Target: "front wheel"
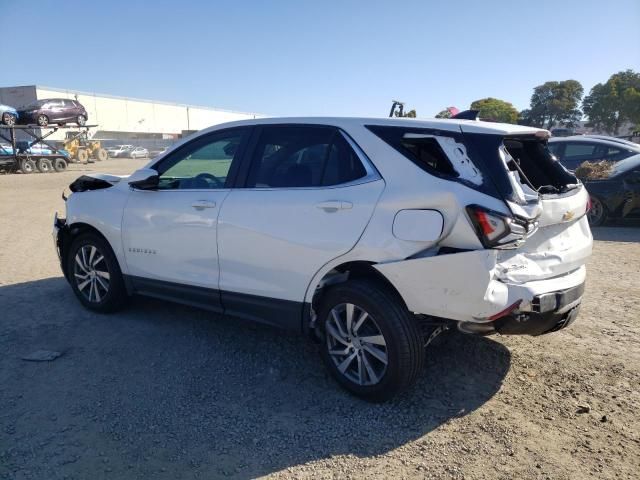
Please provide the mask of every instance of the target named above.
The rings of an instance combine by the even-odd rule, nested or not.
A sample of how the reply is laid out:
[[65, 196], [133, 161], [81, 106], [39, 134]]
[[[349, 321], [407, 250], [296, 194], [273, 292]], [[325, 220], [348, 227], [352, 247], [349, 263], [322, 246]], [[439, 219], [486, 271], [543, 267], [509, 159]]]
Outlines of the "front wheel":
[[77, 117], [77, 125], [79, 126], [83, 126], [86, 124], [86, 120], [87, 120], [85, 116], [81, 115]]
[[81, 235], [74, 240], [69, 250], [66, 260], [67, 275], [75, 294], [82, 304], [88, 309], [103, 313], [115, 311], [123, 307], [127, 299], [127, 294], [119, 265], [114, 253], [106, 241], [95, 234], [89, 233]]
[[589, 224], [593, 227], [600, 226], [604, 224], [607, 219], [607, 213], [606, 208], [600, 199], [596, 198], [598, 197], [590, 196], [591, 203], [591, 207], [587, 213]]
[[424, 348], [419, 326], [400, 298], [386, 287], [370, 280], [358, 279], [334, 286], [323, 297], [318, 313], [318, 318], [324, 333], [322, 356], [325, 364], [338, 383], [350, 392], [368, 401], [379, 402], [386, 400], [414, 383], [424, 364]]
[[89, 155], [86, 149], [79, 149], [76, 156], [79, 163], [87, 163], [89, 158]]

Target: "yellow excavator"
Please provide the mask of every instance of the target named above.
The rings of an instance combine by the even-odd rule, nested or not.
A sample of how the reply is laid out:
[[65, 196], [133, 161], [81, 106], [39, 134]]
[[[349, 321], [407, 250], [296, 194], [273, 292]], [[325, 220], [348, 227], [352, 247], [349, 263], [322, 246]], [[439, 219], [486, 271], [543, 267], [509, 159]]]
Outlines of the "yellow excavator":
[[86, 163], [97, 160], [98, 161], [102, 161], [107, 160], [108, 156], [106, 149], [102, 148], [100, 141], [94, 140], [89, 140], [87, 137], [86, 132], [77, 133], [71, 132], [66, 132], [66, 138], [63, 142], [63, 148], [69, 153], [71, 161], [75, 162]]

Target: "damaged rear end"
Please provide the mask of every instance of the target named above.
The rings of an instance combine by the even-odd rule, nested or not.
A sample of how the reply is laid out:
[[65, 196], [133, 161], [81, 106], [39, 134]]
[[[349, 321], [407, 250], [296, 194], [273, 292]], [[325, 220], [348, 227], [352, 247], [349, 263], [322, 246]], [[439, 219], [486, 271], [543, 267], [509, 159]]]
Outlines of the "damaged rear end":
[[[547, 149], [548, 132], [542, 130], [513, 128], [503, 133], [489, 133], [475, 122], [461, 124], [461, 135], [456, 134], [454, 140], [442, 140], [431, 132], [404, 132], [401, 141], [413, 148], [416, 139], [434, 137], [440, 146], [450, 142], [452, 149], [441, 148], [449, 159], [450, 179], [502, 201], [502, 208], [489, 208], [473, 196], [474, 202], [461, 202], [464, 212], [457, 220], [469, 222], [477, 237], [478, 249], [459, 249], [446, 235], [440, 238], [434, 254], [376, 265], [377, 269], [394, 284], [411, 310], [417, 313], [457, 321], [460, 329], [466, 332], [485, 334], [495, 333], [540, 335], [564, 328], [576, 318], [582, 298], [586, 273], [585, 262], [591, 253], [592, 238], [587, 219], [589, 196], [580, 181], [557, 162]], [[439, 167], [437, 177], [447, 170]], [[423, 154], [415, 150], [416, 158]]]

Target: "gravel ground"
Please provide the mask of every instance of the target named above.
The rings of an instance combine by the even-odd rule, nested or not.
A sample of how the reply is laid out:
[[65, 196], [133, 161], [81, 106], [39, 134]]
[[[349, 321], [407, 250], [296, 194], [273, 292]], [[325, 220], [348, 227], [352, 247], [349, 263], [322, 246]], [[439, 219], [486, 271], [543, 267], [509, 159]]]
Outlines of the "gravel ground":
[[[586, 299], [578, 321], [565, 331], [540, 338], [495, 337], [479, 338], [451, 333], [430, 349], [426, 370], [413, 390], [384, 405], [368, 405], [343, 393], [322, 369], [316, 346], [298, 336], [177, 305], [139, 298], [124, 312], [104, 317], [82, 309], [61, 275], [50, 235], [53, 211], [63, 206], [59, 192], [85, 169], [126, 173], [145, 163], [131, 160], [113, 160], [89, 166], [74, 165], [66, 174], [0, 175], [0, 413], [0, 479], [203, 478], [233, 477], [354, 478], [583, 479], [639, 478], [640, 462], [640, 227], [597, 228], [594, 255], [590, 261]], [[63, 355], [50, 362], [28, 362], [21, 358], [38, 350], [60, 351]]]

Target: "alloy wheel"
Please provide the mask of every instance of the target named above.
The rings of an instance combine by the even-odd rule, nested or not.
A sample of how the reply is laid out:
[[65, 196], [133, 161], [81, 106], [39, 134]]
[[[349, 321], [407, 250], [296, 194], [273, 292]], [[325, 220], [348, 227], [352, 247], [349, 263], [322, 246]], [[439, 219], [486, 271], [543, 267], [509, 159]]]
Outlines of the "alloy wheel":
[[604, 213], [604, 207], [601, 201], [594, 197], [591, 197], [591, 207], [588, 212], [588, 218], [589, 222], [593, 225], [598, 225], [602, 220]]
[[48, 124], [48, 118], [44, 115], [39, 115], [37, 118], [37, 124], [40, 126], [47, 126]]
[[362, 308], [351, 303], [344, 303], [335, 306], [330, 312], [326, 321], [326, 342], [329, 356], [339, 372], [352, 382], [362, 386], [374, 385], [380, 382], [387, 370], [388, 358], [386, 341], [379, 327], [371, 315]]
[[16, 119], [16, 117], [15, 116], [5, 112], [3, 122], [4, 120], [5, 125], [10, 126], [11, 126], [15, 125]]
[[75, 256], [74, 271], [74, 277], [78, 290], [89, 302], [96, 303], [100, 303], [109, 292], [110, 282], [110, 276], [105, 257], [94, 245], [83, 245], [77, 252]]

